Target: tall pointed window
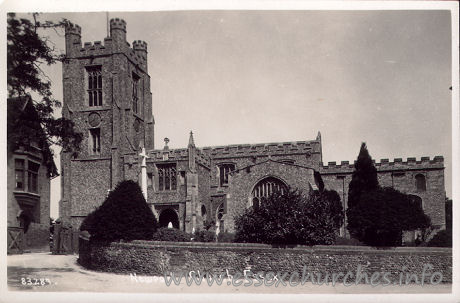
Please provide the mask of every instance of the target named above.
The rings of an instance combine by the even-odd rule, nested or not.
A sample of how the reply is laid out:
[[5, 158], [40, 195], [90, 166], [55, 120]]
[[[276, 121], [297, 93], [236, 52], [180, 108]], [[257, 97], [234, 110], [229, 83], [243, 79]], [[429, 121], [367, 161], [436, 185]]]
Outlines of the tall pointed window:
[[87, 85], [88, 103], [89, 107], [102, 106], [102, 75], [100, 66], [93, 67], [87, 67], [87, 78], [88, 82]]
[[100, 128], [92, 128], [94, 129], [90, 129], [89, 138], [89, 153], [93, 155], [99, 155], [101, 151], [101, 141]]

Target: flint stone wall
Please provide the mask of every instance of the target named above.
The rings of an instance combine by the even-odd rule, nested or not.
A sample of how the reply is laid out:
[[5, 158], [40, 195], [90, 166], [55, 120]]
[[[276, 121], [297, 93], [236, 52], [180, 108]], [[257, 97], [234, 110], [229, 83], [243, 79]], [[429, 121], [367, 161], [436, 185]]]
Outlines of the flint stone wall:
[[452, 283], [452, 248], [425, 248], [403, 247], [384, 249], [377, 249], [369, 247], [343, 246], [298, 246], [290, 248], [273, 247], [269, 245], [261, 244], [225, 243], [192, 243], [145, 241], [135, 241], [128, 243], [111, 243], [107, 245], [93, 244], [89, 241], [81, 239], [79, 263], [90, 269], [103, 271], [129, 274], [162, 276], [166, 273], [172, 272], [176, 273], [193, 271], [223, 273], [227, 271], [231, 274], [249, 269], [252, 273], [265, 272], [286, 272], [290, 273], [297, 272], [301, 275], [304, 268], [311, 273], [331, 274], [341, 272], [345, 274], [349, 271], [356, 275], [358, 266], [371, 277], [374, 272], [389, 273], [391, 281], [399, 281], [400, 273], [404, 272], [404, 282], [407, 273], [416, 274], [420, 278], [425, 264], [431, 264], [433, 269], [427, 271], [427, 284], [432, 273], [439, 272], [443, 275], [443, 283]]

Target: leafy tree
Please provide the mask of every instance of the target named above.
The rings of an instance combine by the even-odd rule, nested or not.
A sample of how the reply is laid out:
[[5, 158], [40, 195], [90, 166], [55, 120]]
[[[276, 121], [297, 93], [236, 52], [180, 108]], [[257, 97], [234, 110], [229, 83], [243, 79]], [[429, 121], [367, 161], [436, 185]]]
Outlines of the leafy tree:
[[379, 187], [378, 182], [377, 175], [377, 171], [374, 165], [371, 157], [368, 151], [365, 143], [363, 142], [361, 146], [359, 154], [356, 162], [355, 163], [355, 169], [352, 176], [352, 179], [349, 185], [348, 202], [348, 207], [353, 207], [357, 202], [360, 198], [362, 192], [375, 190]]
[[[49, 45], [46, 38], [39, 35], [39, 29], [52, 29], [57, 30], [64, 27], [69, 21], [63, 20], [57, 23], [49, 22], [40, 23], [37, 19], [37, 14], [33, 14], [33, 21], [23, 18], [18, 19], [14, 13], [9, 13], [8, 17], [7, 36], [7, 73], [8, 103], [17, 103], [24, 104], [30, 101], [33, 106], [33, 110], [28, 110], [8, 121], [8, 138], [12, 148], [14, 149], [23, 144], [38, 140], [46, 143], [47, 147], [55, 144], [73, 152], [78, 152], [80, 143], [83, 135], [74, 131], [74, 123], [67, 119], [54, 117], [54, 110], [62, 104], [52, 96], [51, 87], [52, 83], [42, 70], [40, 66], [54, 64], [65, 57], [56, 54], [55, 49]], [[52, 159], [52, 151], [45, 146], [44, 154], [46, 159]], [[52, 173], [51, 161], [48, 161], [48, 170]]]
[[117, 186], [109, 195], [102, 205], [97, 209], [86, 217], [80, 228], [81, 232], [85, 230], [90, 233], [92, 241], [107, 242], [121, 240], [151, 240], [157, 228], [157, 221], [151, 209], [146, 202], [141, 190], [138, 184], [131, 180], [120, 182]]
[[235, 242], [246, 242], [289, 245], [302, 244], [306, 245], [333, 244], [335, 240], [335, 235], [343, 220], [343, 212], [338, 194], [332, 191], [320, 192], [313, 192], [307, 196], [297, 190], [288, 189], [283, 195], [281, 192], [274, 192], [257, 207], [252, 207], [245, 210], [241, 215], [236, 217], [235, 222], [236, 229]]

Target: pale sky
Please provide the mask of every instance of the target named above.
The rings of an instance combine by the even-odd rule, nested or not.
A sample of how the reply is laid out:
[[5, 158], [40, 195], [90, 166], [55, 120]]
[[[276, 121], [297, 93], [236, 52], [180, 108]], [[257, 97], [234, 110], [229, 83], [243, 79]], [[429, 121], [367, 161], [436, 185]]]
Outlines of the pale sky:
[[[371, 156], [379, 162], [381, 158], [401, 158], [443, 155], [445, 159], [447, 196], [451, 197], [452, 190], [451, 97], [451, 20], [449, 11], [413, 11], [182, 11], [127, 13], [109, 13], [110, 18], [123, 18], [127, 23], [127, 41], [142, 40], [148, 42], [148, 60], [155, 120], [155, 148], [162, 148], [164, 136], [170, 139], [169, 147], [187, 147], [189, 130], [193, 130], [197, 146], [313, 140], [319, 130], [322, 134], [323, 162], [347, 160], [353, 162], [357, 157], [361, 142], [366, 142]], [[106, 13], [42, 14], [41, 20], [68, 19], [82, 27], [82, 42], [102, 41], [106, 35]], [[62, 100], [62, 66], [58, 64], [47, 70], [52, 80], [55, 97]], [[60, 178], [52, 180], [52, 217], [57, 218], [57, 205], [60, 198]], [[59, 49], [64, 50], [64, 37], [48, 31], [49, 36]]]

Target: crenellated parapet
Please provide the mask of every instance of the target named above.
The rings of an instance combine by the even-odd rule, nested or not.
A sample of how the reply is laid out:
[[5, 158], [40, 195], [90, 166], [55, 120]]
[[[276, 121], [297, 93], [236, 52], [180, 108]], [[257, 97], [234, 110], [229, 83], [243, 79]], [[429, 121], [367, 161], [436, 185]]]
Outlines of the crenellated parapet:
[[256, 156], [278, 155], [303, 154], [319, 153], [320, 151], [318, 142], [314, 140], [312, 141], [300, 141], [276, 143], [256, 144], [245, 144], [221, 146], [209, 147], [200, 148], [203, 152], [213, 158], [251, 157]]
[[[419, 170], [440, 169], [444, 169], [444, 158], [441, 156], [436, 156], [432, 159], [429, 157], [421, 157], [419, 161], [414, 157], [408, 157], [404, 162], [402, 158], [394, 158], [393, 162], [388, 159], [380, 159], [380, 163], [373, 160], [374, 165], [379, 172], [401, 170]], [[339, 173], [352, 173], [354, 169], [354, 163], [350, 164], [349, 161], [341, 161], [340, 165], [335, 162], [329, 162], [325, 166], [322, 162], [320, 166], [321, 173], [327, 174], [332, 173], [332, 174]]]
[[136, 51], [143, 52], [147, 52], [147, 43], [144, 41], [140, 40], [136, 40], [134, 41], [133, 42], [133, 49]]
[[[166, 152], [168, 153], [167, 161], [188, 161], [188, 149], [184, 148], [182, 149], [170, 149]], [[210, 165], [210, 161], [209, 157], [205, 154], [198, 150], [197, 149], [195, 158], [196, 162], [204, 166], [209, 167]], [[153, 150], [149, 152], [149, 156], [152, 162], [156, 162], [164, 160], [164, 156], [165, 150]]]
[[81, 47], [81, 28], [79, 25], [68, 22], [65, 27], [65, 43], [66, 53], [67, 57], [72, 57], [76, 55], [77, 55], [79, 47], [80, 49]]
[[81, 27], [79, 25], [68, 22], [65, 26], [65, 34], [72, 34], [76, 35], [81, 36]]
[[99, 41], [82, 43], [81, 38], [81, 28], [77, 25], [69, 22], [65, 29], [66, 37], [66, 54], [68, 58], [82, 58], [86, 57], [90, 58], [100, 56], [107, 56], [116, 53], [123, 53], [133, 64], [137, 66], [145, 72], [147, 72], [147, 42], [139, 40], [134, 40], [132, 49], [126, 39], [126, 22], [122, 19], [116, 18], [110, 20], [110, 36], [105, 38], [103, 42]]
[[126, 34], [126, 23], [123, 19], [117, 18], [112, 18], [110, 21], [110, 30], [120, 30], [125, 32]]

